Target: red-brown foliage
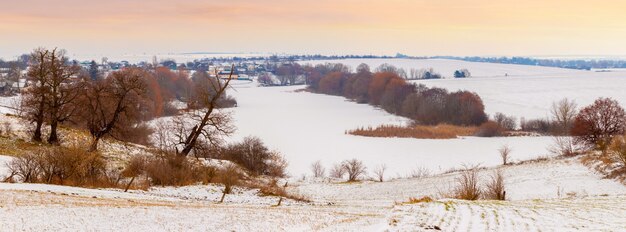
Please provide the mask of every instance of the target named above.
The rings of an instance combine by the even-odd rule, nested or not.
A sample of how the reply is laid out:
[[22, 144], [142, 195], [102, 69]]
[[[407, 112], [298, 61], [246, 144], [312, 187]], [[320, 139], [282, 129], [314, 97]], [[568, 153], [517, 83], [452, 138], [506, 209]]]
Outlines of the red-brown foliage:
[[617, 101], [609, 98], [598, 98], [593, 104], [582, 109], [575, 118], [571, 134], [576, 137], [578, 141], [591, 145], [595, 145], [604, 150], [613, 136], [623, 134], [626, 126], [626, 114], [624, 110]]

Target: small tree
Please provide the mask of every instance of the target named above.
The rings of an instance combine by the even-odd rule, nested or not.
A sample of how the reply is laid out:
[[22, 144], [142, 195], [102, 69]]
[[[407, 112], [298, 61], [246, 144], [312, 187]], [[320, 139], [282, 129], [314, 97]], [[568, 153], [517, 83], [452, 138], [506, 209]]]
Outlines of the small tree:
[[221, 203], [223, 202], [226, 195], [226, 194], [230, 194], [232, 191], [233, 186], [237, 185], [239, 181], [240, 177], [240, 175], [238, 171], [236, 166], [231, 164], [232, 165], [228, 165], [220, 172], [219, 177], [220, 183], [224, 184], [224, 188], [222, 192], [223, 194], [219, 202]]
[[314, 177], [318, 178], [320, 177], [324, 177], [325, 173], [325, 169], [321, 163], [321, 161], [317, 160], [319, 161], [314, 162], [311, 166], [311, 170], [313, 173]]
[[384, 178], [385, 172], [387, 168], [385, 164], [381, 164], [381, 165], [375, 168], [373, 172], [379, 182], [383, 182], [384, 180]]
[[609, 98], [598, 98], [593, 104], [582, 109], [574, 119], [573, 127], [571, 132], [577, 139], [580, 142], [595, 146], [600, 150], [605, 151], [613, 136], [623, 134], [626, 126], [626, 114], [624, 110], [617, 101]]
[[502, 160], [503, 165], [507, 165], [510, 157], [510, 153], [512, 149], [507, 145], [504, 145], [498, 150], [501, 158]]
[[348, 175], [348, 182], [350, 182], [357, 181], [360, 177], [362, 175], [366, 173], [366, 168], [362, 162], [356, 159], [350, 159], [352, 160], [347, 160], [342, 162], [342, 166], [345, 171]]
[[576, 110], [577, 106], [575, 101], [565, 98], [552, 104], [551, 112], [553, 120], [557, 127], [555, 132], [559, 135], [567, 135], [571, 129], [574, 119], [576, 116]]
[[141, 156], [136, 156], [132, 157], [129, 163], [121, 173], [122, 176], [126, 177], [130, 177], [131, 179], [126, 186], [123, 192], [127, 192], [130, 187], [133, 183], [136, 177], [142, 174], [146, 168], [147, 160], [145, 157]]
[[337, 164], [333, 165], [329, 173], [330, 177], [340, 179], [341, 177], [342, 179], [345, 174], [345, 170], [342, 165], [343, 164]]

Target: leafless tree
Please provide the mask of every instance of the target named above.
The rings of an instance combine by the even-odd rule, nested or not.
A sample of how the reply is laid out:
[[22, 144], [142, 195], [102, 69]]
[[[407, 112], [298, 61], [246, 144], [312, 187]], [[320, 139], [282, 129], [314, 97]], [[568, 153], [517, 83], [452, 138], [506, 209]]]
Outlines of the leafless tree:
[[325, 169], [321, 163], [321, 161], [317, 160], [319, 161], [314, 162], [311, 166], [311, 170], [313, 173], [314, 177], [318, 178], [320, 177], [324, 177], [325, 173]]
[[333, 165], [329, 173], [330, 177], [340, 179], [341, 177], [342, 179], [345, 174], [345, 170], [342, 165], [343, 164], [337, 164]]
[[342, 162], [342, 166], [345, 171], [348, 175], [348, 180], [349, 182], [356, 181], [360, 178], [360, 176], [365, 174], [366, 172], [366, 168], [364, 164], [360, 161], [356, 159], [350, 159], [352, 160], [347, 160]]
[[93, 138], [88, 151], [96, 151], [100, 139], [122, 126], [127, 127], [134, 122], [138, 120], [139, 115], [138, 110], [138, 106], [146, 92], [146, 85], [144, 81], [145, 71], [133, 67], [112, 73], [106, 80], [90, 83], [82, 96], [83, 102], [83, 117], [86, 122], [86, 126]]
[[59, 145], [59, 139], [57, 133], [57, 129], [60, 124], [70, 119], [76, 111], [77, 107], [73, 104], [79, 95], [79, 88], [80, 83], [72, 80], [79, 71], [79, 67], [68, 64], [67, 56], [65, 58], [65, 51], [55, 49], [50, 52], [49, 61], [49, 77], [44, 80], [44, 87], [47, 89], [48, 97], [46, 97], [47, 115], [50, 126], [50, 132], [48, 140], [48, 143], [55, 145]]
[[551, 110], [552, 117], [554, 121], [558, 127], [556, 133], [559, 135], [564, 135], [568, 134], [572, 126], [575, 117], [577, 113], [577, 104], [572, 100], [567, 99], [569, 98], [565, 98], [557, 102], [553, 103]]
[[548, 149], [551, 153], [562, 156], [574, 156], [579, 154], [584, 153], [584, 151], [589, 149], [589, 147], [586, 147], [584, 143], [578, 143], [573, 137], [555, 136], [553, 139], [554, 142]]
[[223, 81], [216, 78], [207, 77], [206, 85], [197, 85], [195, 91], [198, 96], [202, 96], [203, 102], [200, 102], [203, 108], [199, 110], [200, 113], [191, 115], [197, 124], [191, 128], [189, 133], [186, 138], [182, 143], [182, 149], [176, 153], [180, 156], [186, 156], [191, 152], [198, 142], [200, 136], [202, 136], [211, 143], [215, 143], [220, 136], [221, 135], [228, 135], [232, 133], [234, 129], [231, 124], [231, 118], [229, 114], [225, 112], [216, 112], [215, 110], [218, 106], [219, 100], [226, 96], [226, 90], [229, 86], [235, 68], [233, 64], [229, 77]]
[[504, 145], [498, 150], [501, 158], [502, 160], [503, 165], [507, 165], [510, 158], [510, 154], [512, 150], [508, 145]]
[[381, 164], [381, 165], [376, 167], [373, 172], [379, 182], [383, 182], [384, 180], [385, 170], [386, 172], [387, 168], [385, 164]]
[[32, 140], [35, 142], [42, 142], [42, 129], [45, 118], [45, 108], [47, 99], [47, 89], [45, 88], [45, 84], [50, 74], [50, 51], [43, 48], [36, 48], [31, 54], [31, 62], [27, 73], [28, 81], [32, 84], [25, 92], [22, 97], [22, 101], [21, 105], [24, 106], [24, 115], [32, 122], [36, 124], [32, 134]]

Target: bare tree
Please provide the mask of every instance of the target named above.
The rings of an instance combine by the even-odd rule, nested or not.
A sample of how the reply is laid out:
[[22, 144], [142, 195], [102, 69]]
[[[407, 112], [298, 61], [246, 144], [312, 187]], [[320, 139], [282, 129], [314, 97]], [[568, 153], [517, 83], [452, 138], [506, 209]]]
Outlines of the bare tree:
[[337, 164], [333, 165], [329, 173], [330, 177], [340, 179], [341, 177], [342, 179], [345, 174], [345, 170], [342, 165], [343, 164]]
[[85, 110], [83, 110], [83, 117], [86, 122], [86, 126], [93, 138], [88, 151], [96, 151], [100, 139], [119, 128], [120, 124], [124, 124], [126, 127], [138, 120], [139, 114], [137, 110], [139, 104], [146, 93], [146, 85], [144, 81], [145, 73], [143, 70], [132, 68], [114, 72], [105, 80], [90, 83], [82, 97], [83, 101], [82, 104]]
[[209, 76], [205, 86], [201, 85], [196, 87], [195, 91], [198, 96], [202, 96], [203, 102], [201, 102], [203, 108], [201, 113], [194, 115], [194, 117], [196, 124], [190, 131], [186, 138], [182, 143], [182, 150], [176, 153], [180, 156], [187, 156], [196, 145], [201, 135], [211, 143], [214, 143], [219, 135], [227, 135], [232, 133], [234, 129], [230, 123], [230, 115], [223, 112], [215, 112], [215, 110], [218, 106], [219, 100], [225, 96], [228, 87], [235, 69], [233, 64], [231, 68], [231, 72], [225, 81], [219, 80], [216, 73], [216, 78], [210, 78]]
[[325, 169], [321, 163], [321, 161], [317, 160], [319, 161], [314, 162], [311, 166], [311, 170], [313, 173], [314, 177], [318, 178], [320, 177], [324, 177], [325, 173]]
[[50, 61], [49, 67], [50, 69], [49, 78], [45, 78], [44, 85], [47, 90], [49, 95], [46, 99], [47, 113], [50, 126], [50, 132], [48, 140], [48, 143], [55, 145], [59, 144], [57, 132], [58, 125], [69, 119], [75, 112], [77, 108], [73, 103], [79, 95], [79, 84], [71, 79], [78, 73], [78, 67], [76, 66], [69, 65], [64, 51], [55, 49], [50, 52]]
[[501, 158], [502, 160], [503, 165], [507, 165], [510, 158], [510, 154], [512, 150], [508, 145], [504, 145], [498, 150]]
[[573, 137], [569, 137], [555, 136], [553, 139], [554, 143], [549, 147], [548, 146], [548, 151], [554, 154], [562, 156], [574, 156], [580, 154], [589, 149], [584, 143], [578, 143]]
[[365, 174], [366, 172], [366, 168], [364, 164], [360, 161], [356, 159], [350, 159], [352, 160], [347, 160], [342, 162], [342, 166], [345, 171], [348, 175], [348, 180], [349, 182], [356, 181], [358, 180], [360, 176]]
[[383, 182], [384, 180], [385, 170], [386, 172], [387, 168], [385, 164], [381, 164], [381, 165], [375, 168], [373, 172], [379, 182]]
[[50, 74], [49, 61], [50, 53], [51, 52], [43, 48], [36, 48], [31, 54], [31, 62], [27, 72], [28, 80], [31, 84], [31, 85], [25, 92], [23, 96], [21, 105], [25, 107], [23, 108], [25, 116], [32, 122], [35, 123], [35, 127], [32, 133], [32, 140], [35, 142], [42, 142], [42, 129], [45, 118], [45, 111], [47, 91], [44, 85]]
[[551, 113], [554, 121], [558, 127], [558, 131], [555, 132], [559, 135], [564, 135], [568, 134], [572, 126], [575, 117], [577, 113], [577, 104], [572, 100], [567, 99], [569, 98], [565, 98], [552, 104]]

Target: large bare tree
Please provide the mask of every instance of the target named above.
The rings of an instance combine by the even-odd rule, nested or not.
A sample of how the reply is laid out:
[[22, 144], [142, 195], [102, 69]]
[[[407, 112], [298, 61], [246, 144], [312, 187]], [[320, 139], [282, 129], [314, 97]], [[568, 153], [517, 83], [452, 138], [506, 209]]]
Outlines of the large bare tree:
[[65, 56], [65, 51], [54, 48], [49, 54], [49, 75], [44, 82], [44, 88], [46, 88], [49, 96], [46, 98], [47, 114], [50, 126], [50, 133], [47, 142], [57, 146], [59, 143], [57, 132], [58, 125], [69, 119], [75, 112], [77, 108], [74, 102], [79, 95], [80, 82], [74, 79], [79, 70], [78, 66], [70, 65], [67, 58]]
[[181, 141], [182, 150], [176, 152], [180, 156], [187, 156], [199, 143], [201, 136], [210, 143], [214, 143], [218, 140], [220, 135], [230, 135], [234, 130], [230, 122], [230, 115], [225, 112], [217, 112], [216, 110], [219, 106], [220, 102], [226, 95], [226, 91], [232, 78], [234, 68], [233, 64], [229, 77], [224, 80], [220, 80], [217, 74], [213, 77], [204, 77], [205, 81], [196, 83], [194, 91], [197, 99], [201, 99], [200, 103], [201, 107], [196, 113], [192, 113], [191, 116], [195, 124], [189, 131], [184, 141]]
[[36, 125], [32, 133], [32, 140], [36, 142], [42, 142], [42, 129], [45, 118], [45, 110], [47, 91], [45, 87], [45, 83], [50, 74], [49, 61], [51, 52], [43, 48], [37, 48], [32, 52], [27, 76], [28, 81], [31, 85], [26, 90], [23, 95], [21, 104], [26, 117]]
[[81, 115], [92, 137], [89, 151], [97, 151], [99, 140], [104, 136], [109, 135], [121, 125], [128, 126], [138, 121], [140, 114], [138, 107], [146, 94], [147, 88], [144, 78], [146, 74], [144, 70], [133, 68], [129, 68], [111, 73], [107, 79], [89, 83], [81, 96], [81, 104], [85, 109]]

